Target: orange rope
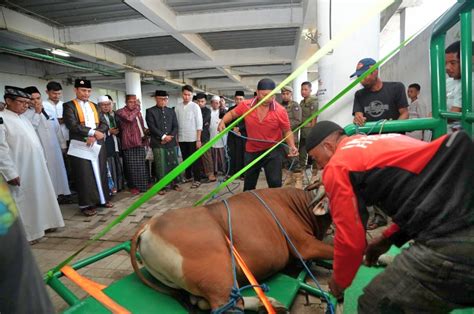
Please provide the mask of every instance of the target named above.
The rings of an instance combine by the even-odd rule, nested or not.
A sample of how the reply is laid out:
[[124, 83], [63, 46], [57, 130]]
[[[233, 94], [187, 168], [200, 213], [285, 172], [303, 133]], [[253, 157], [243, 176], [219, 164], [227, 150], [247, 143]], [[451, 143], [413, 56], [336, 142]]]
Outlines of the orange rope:
[[[262, 302], [266, 309], [269, 314], [275, 314], [276, 312], [269, 300], [261, 288], [259, 284], [254, 276], [236, 249], [235, 246], [232, 246], [232, 249], [237, 262], [241, 268], [250, 283], [253, 287], [257, 295]], [[231, 247], [231, 243], [227, 236], [226, 237], [227, 241], [229, 245]]]
[[62, 273], [73, 282], [89, 294], [98, 301], [115, 314], [130, 314], [131, 312], [119, 305], [102, 291], [106, 286], [95, 282], [87, 278], [82, 276], [78, 273], [70, 266], [64, 266], [61, 270]]

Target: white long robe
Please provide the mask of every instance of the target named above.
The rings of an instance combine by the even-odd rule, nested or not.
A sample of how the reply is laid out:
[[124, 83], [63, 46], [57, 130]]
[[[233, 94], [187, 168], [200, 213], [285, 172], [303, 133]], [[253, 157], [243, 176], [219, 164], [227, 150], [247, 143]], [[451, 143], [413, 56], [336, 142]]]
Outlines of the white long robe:
[[20, 187], [9, 185], [10, 190], [17, 206], [21, 220], [24, 226], [28, 242], [44, 236], [44, 231], [51, 228], [63, 227], [64, 223], [47, 167], [41, 143], [31, 123], [26, 116], [17, 114], [6, 109], [0, 113], [4, 122], [0, 128], [0, 174], [8, 181], [20, 176]]
[[70, 195], [71, 193], [69, 188], [68, 179], [60, 145], [59, 139], [62, 135], [58, 121], [50, 116], [49, 120], [41, 113], [36, 113], [32, 108], [23, 114], [29, 118], [32, 124], [35, 129], [40, 140], [44, 151], [48, 169], [50, 176], [56, 195]]

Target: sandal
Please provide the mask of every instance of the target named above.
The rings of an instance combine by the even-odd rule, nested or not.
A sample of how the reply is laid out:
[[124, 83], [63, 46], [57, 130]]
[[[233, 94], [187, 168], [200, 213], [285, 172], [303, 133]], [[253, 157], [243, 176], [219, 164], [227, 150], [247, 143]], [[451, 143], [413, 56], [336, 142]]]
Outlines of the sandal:
[[201, 183], [198, 181], [194, 181], [192, 185], [191, 184], [191, 189], [195, 189], [199, 187], [200, 187]]
[[160, 190], [158, 193], [158, 195], [165, 195], [166, 194], [165, 190]]
[[114, 206], [115, 205], [111, 202], [108, 202], [104, 204], [100, 204], [99, 207], [108, 208], [113, 208]]
[[91, 206], [84, 208], [81, 209], [82, 214], [83, 214], [88, 217], [97, 215], [97, 212], [95, 208]]
[[179, 186], [179, 185], [175, 185], [171, 188], [174, 190], [180, 192], [184, 190]]

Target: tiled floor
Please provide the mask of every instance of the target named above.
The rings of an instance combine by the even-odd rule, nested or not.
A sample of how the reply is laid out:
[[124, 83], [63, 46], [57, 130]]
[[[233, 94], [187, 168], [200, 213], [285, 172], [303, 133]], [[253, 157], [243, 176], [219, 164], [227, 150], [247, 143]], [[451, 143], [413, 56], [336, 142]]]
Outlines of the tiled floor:
[[[55, 232], [47, 234], [39, 243], [32, 246], [40, 270], [44, 273], [75, 252], [90, 238], [95, 235], [139, 198], [141, 196], [133, 196], [128, 192], [122, 192], [115, 196], [113, 200], [115, 207], [111, 209], [104, 209], [95, 217], [86, 217], [81, 214], [75, 205], [69, 205], [61, 206], [66, 226]], [[92, 244], [79, 254], [76, 260], [92, 255], [130, 239], [138, 227], [155, 214], [169, 209], [190, 206], [217, 186], [213, 184], [204, 184], [198, 189], [190, 189], [190, 183], [182, 185], [183, 192], [172, 191], [163, 196], [155, 196], [116, 226], [100, 240]], [[79, 273], [101, 284], [107, 285], [131, 273], [132, 269], [128, 254], [123, 251], [93, 264], [80, 270]], [[299, 296], [292, 309], [292, 313], [324, 313], [324, 305], [316, 298], [309, 298], [310, 303], [306, 305], [306, 301], [303, 296]], [[55, 309], [60, 312], [69, 306], [53, 291], [48, 287]], [[330, 274], [327, 270], [317, 268], [316, 271], [323, 287], [327, 289], [326, 284]], [[66, 285], [81, 299], [87, 294], [69, 281], [64, 281]], [[236, 179], [235, 191], [240, 192], [243, 187], [243, 182]], [[258, 187], [267, 187], [262, 173]]]

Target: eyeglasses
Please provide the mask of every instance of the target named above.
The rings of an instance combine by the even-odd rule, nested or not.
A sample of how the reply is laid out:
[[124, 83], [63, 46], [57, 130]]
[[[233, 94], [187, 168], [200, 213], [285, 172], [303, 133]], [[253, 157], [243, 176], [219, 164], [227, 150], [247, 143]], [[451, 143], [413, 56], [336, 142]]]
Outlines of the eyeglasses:
[[167, 97], [157, 97], [157, 100], [166, 100], [166, 101], [170, 99]]
[[17, 98], [18, 99], [13, 100], [16, 102], [20, 104], [25, 105], [29, 104], [31, 101], [29, 100], [21, 100]]

